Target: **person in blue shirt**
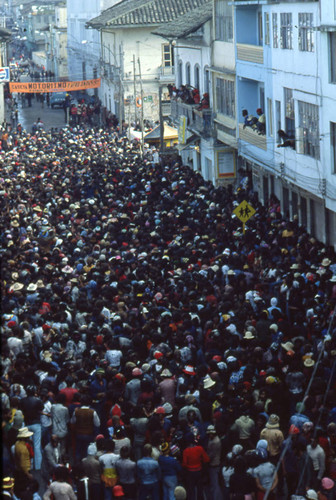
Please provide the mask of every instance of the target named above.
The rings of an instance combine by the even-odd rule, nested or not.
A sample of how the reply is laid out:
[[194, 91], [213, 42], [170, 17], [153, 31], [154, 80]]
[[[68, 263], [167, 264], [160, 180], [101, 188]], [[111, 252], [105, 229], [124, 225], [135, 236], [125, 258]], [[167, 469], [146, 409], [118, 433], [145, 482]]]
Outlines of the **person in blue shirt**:
[[161, 445], [161, 450], [163, 454], [159, 456], [158, 462], [161, 470], [163, 490], [163, 500], [174, 500], [175, 498], [174, 491], [177, 485], [178, 479], [178, 474], [182, 469], [181, 465], [176, 458], [170, 455], [170, 448], [169, 443], [166, 442]]
[[151, 458], [152, 450], [152, 446], [149, 444], [145, 444], [143, 451], [143, 458], [137, 461], [137, 474], [139, 482], [139, 500], [146, 500], [149, 495], [152, 500], [160, 500], [160, 485], [161, 473], [159, 463], [155, 459]]

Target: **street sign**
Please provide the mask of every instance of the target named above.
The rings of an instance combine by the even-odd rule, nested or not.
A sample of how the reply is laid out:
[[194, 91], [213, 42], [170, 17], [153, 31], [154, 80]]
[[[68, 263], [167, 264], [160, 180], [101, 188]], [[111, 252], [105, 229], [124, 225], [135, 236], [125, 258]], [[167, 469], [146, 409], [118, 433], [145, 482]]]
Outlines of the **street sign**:
[[245, 200], [244, 199], [233, 211], [233, 213], [240, 219], [243, 224], [243, 232], [245, 235], [245, 224], [256, 212], [256, 210]]
[[9, 82], [10, 80], [10, 72], [9, 67], [0, 67], [0, 82], [4, 83], [5, 82]]

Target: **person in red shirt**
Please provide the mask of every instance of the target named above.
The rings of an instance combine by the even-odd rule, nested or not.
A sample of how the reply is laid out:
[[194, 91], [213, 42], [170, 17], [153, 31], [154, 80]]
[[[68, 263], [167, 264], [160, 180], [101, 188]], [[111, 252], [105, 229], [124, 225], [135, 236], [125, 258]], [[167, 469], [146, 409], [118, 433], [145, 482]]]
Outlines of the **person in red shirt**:
[[205, 465], [209, 463], [210, 459], [203, 447], [199, 444], [196, 436], [185, 449], [183, 452], [183, 458], [182, 465], [186, 471], [186, 478], [187, 496], [188, 500], [201, 500], [203, 497], [203, 482], [205, 470]]
[[65, 382], [67, 386], [59, 391], [60, 393], [65, 394], [66, 398], [66, 402], [65, 406], [68, 407], [71, 405], [73, 400], [74, 394], [78, 393], [78, 389], [72, 387], [73, 381], [72, 377], [67, 376], [69, 377], [66, 377]]

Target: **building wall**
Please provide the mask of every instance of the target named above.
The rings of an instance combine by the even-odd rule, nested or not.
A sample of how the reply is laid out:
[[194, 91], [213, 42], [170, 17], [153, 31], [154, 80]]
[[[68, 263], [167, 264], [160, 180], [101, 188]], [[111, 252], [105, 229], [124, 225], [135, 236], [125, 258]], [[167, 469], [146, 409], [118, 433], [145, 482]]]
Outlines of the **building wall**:
[[[247, 162], [248, 167], [254, 171], [254, 183], [261, 199], [265, 202], [272, 189], [282, 202], [282, 210], [291, 216], [298, 215], [300, 222], [307, 226], [307, 230], [322, 241], [336, 245], [335, 222], [335, 214], [328, 211], [329, 235], [326, 226], [326, 208], [336, 209], [336, 180], [331, 168], [330, 122], [335, 122], [336, 84], [330, 84], [328, 76], [329, 64], [328, 33], [315, 28], [321, 24], [320, 13], [326, 24], [335, 26], [336, 22], [333, 2], [324, 1], [320, 2], [282, 2], [266, 5], [236, 5], [236, 28], [237, 50], [236, 56], [238, 117], [238, 123], [242, 123], [241, 111], [243, 107], [255, 115], [255, 108], [261, 106], [261, 96], [260, 89], [264, 89], [264, 110], [267, 122], [267, 136], [256, 139], [245, 139], [240, 125], [238, 151]], [[320, 157], [315, 158], [302, 151], [303, 138], [299, 132], [299, 101], [317, 106], [319, 114], [319, 134], [316, 139], [320, 146]], [[281, 142], [277, 134], [277, 128], [286, 129], [286, 106], [284, 92], [285, 87], [293, 91], [296, 138], [296, 151], [289, 147], [281, 148], [276, 147]], [[313, 38], [314, 48], [312, 52], [299, 50], [299, 13], [313, 13]], [[280, 35], [281, 13], [292, 13], [292, 49], [281, 49]], [[269, 43], [266, 43], [266, 32], [264, 23], [261, 44], [259, 27], [260, 13], [265, 22], [265, 14], [269, 14]], [[273, 46], [272, 14], [277, 14], [278, 28], [278, 48]], [[276, 101], [280, 103], [280, 114], [278, 118]], [[258, 62], [253, 61], [253, 57], [258, 58]], [[307, 127], [310, 131], [310, 122]], [[245, 44], [242, 48], [239, 44]]]
[[[102, 31], [101, 37], [103, 48], [108, 46], [103, 55], [104, 61], [113, 63], [121, 69], [115, 72], [115, 79], [103, 78], [102, 93], [102, 104], [114, 113], [119, 115], [120, 99], [122, 99], [125, 121], [130, 122], [140, 119], [141, 108], [135, 105], [141, 98], [141, 89], [139, 73], [139, 60], [140, 66], [144, 100], [143, 105], [144, 119], [157, 121], [159, 117], [159, 69], [162, 64], [162, 43], [160, 38], [151, 34], [152, 28], [134, 28], [130, 29], [117, 29], [112, 32]], [[133, 56], [135, 61], [135, 92], [134, 89], [134, 71]]]

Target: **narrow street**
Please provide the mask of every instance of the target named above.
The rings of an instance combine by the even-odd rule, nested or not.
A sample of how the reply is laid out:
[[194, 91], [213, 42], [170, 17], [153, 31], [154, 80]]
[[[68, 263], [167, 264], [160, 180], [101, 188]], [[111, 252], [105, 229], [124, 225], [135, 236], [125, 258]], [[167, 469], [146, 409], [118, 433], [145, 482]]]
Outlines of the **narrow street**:
[[[45, 130], [49, 130], [52, 128], [62, 128], [65, 124], [64, 113], [63, 109], [52, 109], [47, 107], [46, 102], [42, 109], [41, 103], [37, 101], [35, 97], [31, 100], [31, 107], [28, 107], [27, 101], [24, 107], [22, 107], [21, 99], [17, 97], [20, 95], [16, 93], [16, 100], [18, 103], [18, 121], [27, 132], [31, 133], [33, 124], [39, 117], [43, 121]], [[10, 114], [10, 110], [6, 108], [7, 121], [11, 123]]]

